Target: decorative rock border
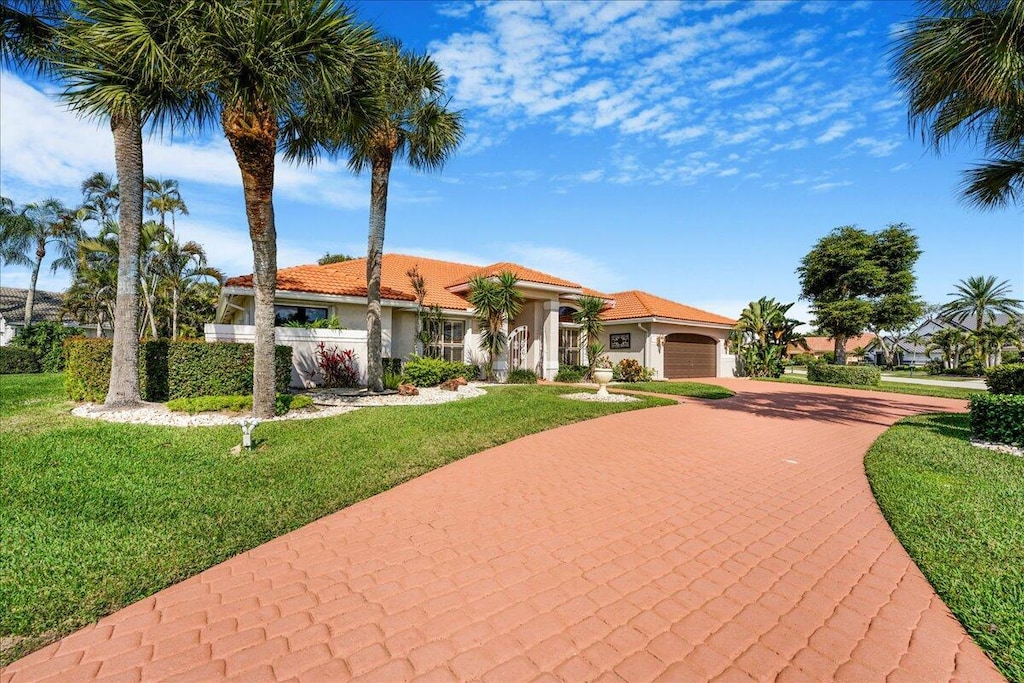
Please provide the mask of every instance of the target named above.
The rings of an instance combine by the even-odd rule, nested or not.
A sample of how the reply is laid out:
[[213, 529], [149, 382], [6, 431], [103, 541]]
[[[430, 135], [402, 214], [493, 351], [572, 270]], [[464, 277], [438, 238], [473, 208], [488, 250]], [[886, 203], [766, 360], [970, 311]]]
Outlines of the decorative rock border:
[[[421, 389], [418, 396], [406, 397], [395, 394], [375, 395], [338, 396], [324, 392], [322, 398], [318, 398], [315, 392], [311, 394], [317, 409], [302, 409], [261, 421], [265, 422], [325, 418], [343, 414], [366, 407], [432, 405], [481, 396], [487, 393], [481, 386], [470, 385], [462, 387], [456, 392], [432, 388]], [[138, 407], [129, 409], [107, 409], [98, 404], [87, 403], [74, 408], [70, 413], [78, 417], [101, 420], [114, 423], [177, 427], [237, 426], [246, 415], [215, 412], [192, 414], [169, 411], [163, 403], [146, 403]]]
[[1017, 447], [1012, 445], [986, 441], [971, 438], [970, 443], [975, 446], [1019, 457], [1024, 457], [1024, 448]]
[[640, 401], [640, 398], [622, 394], [615, 394], [599, 395], [596, 393], [574, 393], [572, 394], [563, 394], [562, 397], [568, 399], [582, 401], [612, 403], [624, 403]]

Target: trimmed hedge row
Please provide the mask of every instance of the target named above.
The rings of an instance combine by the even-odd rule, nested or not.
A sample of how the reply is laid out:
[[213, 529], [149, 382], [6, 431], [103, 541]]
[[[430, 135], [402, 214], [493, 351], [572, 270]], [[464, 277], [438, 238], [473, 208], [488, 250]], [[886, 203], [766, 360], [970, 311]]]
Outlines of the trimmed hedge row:
[[807, 376], [809, 381], [831, 384], [844, 384], [870, 386], [876, 386], [880, 384], [881, 376], [880, 368], [873, 366], [856, 366], [834, 365], [819, 362], [807, 365]]
[[0, 348], [0, 374], [22, 374], [37, 373], [41, 372], [41, 368], [35, 353], [26, 349], [5, 346]]
[[[139, 367], [140, 393], [144, 401], [163, 402], [170, 399], [209, 396], [238, 395], [252, 392], [253, 348], [251, 344], [222, 342], [150, 340], [139, 343]], [[101, 402], [108, 392], [111, 361], [112, 340], [99, 338], [74, 338], [66, 341], [67, 367], [64, 389], [71, 400]], [[281, 393], [287, 390], [291, 376], [291, 346], [277, 345], [275, 356], [276, 390]]]
[[985, 381], [991, 394], [1001, 394], [1020, 395], [1024, 394], [1024, 363], [1017, 363], [1013, 364], [1003, 364], [986, 370]]
[[[252, 395], [244, 396], [209, 396], [173, 399], [167, 402], [166, 407], [172, 411], [193, 414], [218, 411], [245, 412], [252, 410]], [[311, 398], [305, 395], [277, 394], [275, 401], [275, 415], [283, 415], [291, 411], [314, 406]]]
[[970, 397], [970, 419], [973, 436], [982, 440], [1020, 446], [1024, 446], [1024, 395], [996, 394], [975, 394]]
[[404, 364], [403, 373], [403, 381], [419, 387], [431, 387], [461, 376], [467, 380], [475, 380], [480, 370], [476, 366], [435, 358], [414, 356]]

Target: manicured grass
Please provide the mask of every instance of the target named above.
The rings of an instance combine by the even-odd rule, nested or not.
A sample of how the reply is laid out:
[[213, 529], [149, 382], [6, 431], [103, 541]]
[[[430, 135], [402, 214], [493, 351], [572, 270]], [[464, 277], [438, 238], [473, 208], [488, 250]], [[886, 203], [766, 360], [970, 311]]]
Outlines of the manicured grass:
[[886, 377], [893, 377], [937, 380], [958, 382], [963, 381], [974, 381], [983, 380], [983, 377], [972, 377], [953, 375], [939, 374], [935, 375], [927, 373], [924, 369], [912, 371], [905, 370], [891, 371], [882, 371], [883, 380]]
[[843, 384], [829, 384], [810, 382], [806, 377], [790, 375], [784, 375], [779, 378], [756, 378], [757, 381], [777, 382], [854, 389], [865, 391], [883, 392], [956, 399], [967, 399], [974, 393], [984, 393], [984, 390], [955, 387], [950, 387], [889, 382], [882, 381], [879, 386], [871, 387]]
[[969, 416], [961, 415], [927, 415], [904, 419], [888, 430], [871, 448], [864, 463], [879, 505], [903, 545], [956, 616], [1011, 681], [1024, 681], [1024, 459], [969, 445]]
[[[637, 403], [599, 403], [568, 401], [558, 397], [573, 388], [526, 386], [493, 388], [483, 397], [441, 405], [363, 409], [332, 418], [262, 424], [256, 429], [257, 451], [234, 457], [230, 452], [242, 435], [237, 427], [178, 429], [105, 423], [70, 416], [60, 391], [61, 375], [0, 376], [0, 427], [3, 443], [0, 497], [0, 635], [53, 637], [68, 632], [243, 551], [430, 470], [486, 448], [559, 425], [638, 408], [670, 404], [666, 399], [647, 398]], [[0, 661], [9, 661], [40, 643], [37, 638], [0, 654]]]
[[613, 389], [619, 389], [657, 393], [708, 399], [722, 399], [736, 395], [732, 391], [720, 386], [695, 382], [650, 381], [651, 382], [623, 383], [616, 383], [608, 386]]

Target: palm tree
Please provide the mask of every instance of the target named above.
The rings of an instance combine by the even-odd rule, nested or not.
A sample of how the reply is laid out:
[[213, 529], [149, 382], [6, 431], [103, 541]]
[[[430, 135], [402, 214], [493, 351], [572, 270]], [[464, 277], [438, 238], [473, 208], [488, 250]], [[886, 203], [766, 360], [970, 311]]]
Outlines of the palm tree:
[[101, 228], [114, 218], [118, 211], [119, 193], [119, 188], [117, 184], [108, 174], [101, 172], [95, 172], [82, 182], [81, 189], [85, 207], [89, 214], [89, 218], [99, 224]]
[[779, 376], [783, 370], [782, 360], [787, 354], [788, 347], [792, 344], [809, 351], [804, 336], [795, 331], [803, 322], [788, 317], [787, 313], [794, 304], [780, 304], [774, 298], [762, 297], [755, 301], [751, 301], [741, 313], [731, 337], [732, 344], [741, 359], [742, 369], [746, 374], [753, 376]]
[[118, 193], [119, 256], [111, 374], [106, 406], [134, 405], [140, 401], [138, 377], [138, 339], [139, 241], [142, 228], [144, 171], [143, 164], [142, 132], [145, 125], [183, 122], [195, 113], [184, 83], [185, 45], [180, 29], [185, 25], [193, 3], [168, 3], [157, 0], [82, 0], [77, 15], [69, 21], [59, 40], [58, 68], [67, 82], [63, 96], [80, 115], [108, 120], [113, 134]]
[[48, 72], [52, 67], [52, 51], [54, 42], [66, 16], [66, 4], [60, 0], [14, 0], [0, 4], [0, 64], [6, 67], [27, 68], [39, 73]]
[[1024, 32], [1024, 0], [931, 0], [926, 6], [930, 14], [914, 20], [897, 38], [894, 66], [897, 83], [909, 96], [909, 118], [913, 126], [923, 128], [931, 146], [938, 150], [946, 143], [961, 137], [982, 140], [990, 158], [966, 173], [961, 192], [967, 201], [985, 208], [1003, 206], [1019, 200], [1024, 192]]
[[[348, 167], [357, 173], [369, 168], [371, 172], [371, 189], [367, 257], [367, 319], [368, 343], [367, 382], [371, 391], [382, 391], [382, 345], [380, 285], [390, 173], [396, 157], [403, 159], [414, 169], [428, 171], [441, 170], [463, 139], [462, 114], [448, 109], [442, 73], [438, 65], [428, 56], [405, 51], [397, 41], [391, 40], [383, 44], [378, 68], [368, 86], [377, 106], [364, 112], [366, 118], [354, 126], [351, 117], [338, 117], [328, 110], [306, 118], [313, 133], [289, 148], [289, 154], [298, 158], [315, 158], [318, 146], [334, 153], [343, 149], [348, 153]], [[301, 137], [297, 131], [290, 137]]]
[[84, 234], [79, 225], [69, 215], [67, 210], [59, 200], [50, 198], [40, 202], [26, 204], [18, 211], [12, 210], [10, 200], [4, 203], [6, 207], [0, 217], [0, 259], [6, 265], [19, 265], [31, 268], [30, 282], [25, 302], [24, 319], [26, 324], [31, 324], [38, 277], [43, 262], [47, 255], [49, 245], [55, 245], [59, 256], [51, 263], [51, 272], [55, 273], [61, 269], [73, 270], [76, 259], [78, 242]]
[[998, 283], [994, 276], [975, 276], [960, 281], [955, 287], [955, 291], [948, 295], [956, 297], [941, 308], [941, 315], [959, 323], [970, 316], [975, 316], [975, 331], [982, 330], [985, 319], [994, 320], [996, 313], [1003, 313], [1012, 317], [1020, 315], [1024, 310], [1022, 301], [1008, 296], [1012, 290], [1008, 279]]
[[931, 335], [926, 349], [926, 353], [937, 351], [941, 353], [945, 367], [951, 370], [958, 370], [963, 353], [969, 348], [971, 338], [963, 331], [957, 328], [949, 327], [938, 331]]
[[1018, 345], [1020, 341], [1020, 337], [1015, 326], [1011, 324], [1005, 325], [987, 325], [975, 334], [978, 344], [978, 351], [986, 367], [998, 365], [1002, 362], [1002, 351], [1005, 347]]
[[175, 222], [175, 214], [189, 215], [188, 208], [181, 196], [178, 181], [173, 179], [166, 180], [149, 177], [144, 180], [144, 190], [147, 195], [146, 204], [146, 211], [152, 214], [160, 214], [160, 225], [166, 227], [166, 218], [169, 213], [171, 217], [171, 235], [174, 235], [176, 227]]
[[158, 244], [153, 266], [158, 276], [162, 289], [170, 291], [171, 321], [171, 339], [177, 339], [179, 334], [179, 310], [182, 297], [192, 285], [207, 280], [214, 280], [218, 285], [223, 282], [224, 276], [221, 271], [208, 265], [206, 253], [202, 246], [193, 240], [182, 244], [172, 234], [164, 232], [161, 240]]
[[208, 99], [219, 107], [221, 126], [240, 168], [254, 261], [253, 284], [255, 303], [255, 327], [253, 383], [253, 414], [258, 417], [273, 417], [275, 394], [274, 353], [274, 295], [277, 277], [277, 250], [273, 200], [275, 160], [281, 127], [289, 129], [311, 103], [303, 97], [311, 93], [328, 93], [340, 100], [373, 69], [379, 49], [372, 28], [357, 26], [351, 12], [329, 0], [295, 0], [289, 3], [272, 0], [220, 1], [206, 3], [202, 19], [197, 28], [195, 57]]
[[507, 343], [505, 325], [522, 311], [523, 298], [517, 287], [518, 279], [514, 273], [506, 271], [493, 278], [478, 276], [470, 282], [468, 301], [473, 307], [480, 330], [480, 347], [487, 355], [485, 366], [485, 374], [488, 379], [493, 379], [493, 363], [505, 350]]
[[581, 345], [585, 350], [589, 367], [588, 376], [593, 370], [596, 363], [603, 354], [603, 347], [599, 341], [599, 336], [603, 329], [603, 322], [601, 315], [608, 305], [606, 301], [598, 296], [584, 295], [576, 298], [577, 310], [572, 314], [573, 321], [580, 326], [582, 336]]

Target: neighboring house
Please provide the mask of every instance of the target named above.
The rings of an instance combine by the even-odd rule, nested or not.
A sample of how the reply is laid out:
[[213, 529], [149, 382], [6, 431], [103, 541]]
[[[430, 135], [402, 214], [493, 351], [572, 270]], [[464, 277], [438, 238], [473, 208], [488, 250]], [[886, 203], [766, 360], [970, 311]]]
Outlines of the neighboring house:
[[[803, 353], [810, 353], [820, 359], [827, 353], [835, 352], [835, 338], [822, 336], [809, 336], [804, 338], [808, 347], [805, 348], [797, 344], [790, 344], [787, 350], [788, 355], [792, 356]], [[859, 363], [863, 360], [853, 354], [858, 349], [866, 350], [875, 343], [876, 335], [869, 332], [856, 337], [852, 337], [846, 340], [845, 347], [847, 364]]]
[[[975, 331], [976, 325], [976, 320], [973, 315], [960, 320], [932, 317], [927, 318], [902, 340], [896, 344], [897, 365], [923, 366], [933, 360], [941, 360], [942, 356], [939, 350], [928, 351], [931, 336], [940, 330], [949, 329], [958, 329], [966, 333]], [[1016, 321], [1006, 314], [996, 314], [992, 320], [986, 319], [985, 323], [1000, 326], [1006, 325]], [[867, 349], [876, 364], [884, 364], [884, 355], [875, 342]], [[920, 338], [922, 343], [916, 344], [909, 342], [906, 338]]]
[[[732, 376], [735, 358], [726, 352], [726, 342], [735, 320], [635, 290], [604, 295], [574, 282], [513, 263], [498, 263], [483, 267], [399, 254], [384, 254], [381, 289], [384, 356], [405, 358], [420, 351], [415, 340], [419, 302], [406, 272], [415, 267], [426, 283], [425, 307], [439, 306], [444, 316], [439, 344], [429, 352], [451, 360], [482, 365], [486, 357], [478, 348], [479, 333], [467, 297], [473, 277], [492, 277], [509, 270], [517, 276], [524, 301], [523, 312], [508, 324], [508, 351], [494, 366], [499, 373], [518, 368], [530, 369], [545, 379], [554, 379], [560, 364], [579, 364], [585, 360], [585, 342], [572, 318], [578, 296], [595, 295], [609, 301], [601, 340], [614, 363], [629, 357], [654, 370], [657, 378]], [[355, 349], [363, 371], [366, 343], [366, 262], [364, 258], [326, 265], [305, 265], [278, 270], [275, 310], [279, 327], [291, 321], [307, 322], [336, 315], [344, 332], [278, 327], [278, 341], [292, 344], [302, 356], [316, 340], [335, 339]], [[207, 326], [207, 340], [251, 340], [254, 309], [252, 275], [229, 278], [222, 289], [214, 324]], [[293, 382], [308, 384], [313, 374], [309, 360], [297, 358]], [[309, 340], [304, 349], [299, 337]]]
[[[24, 311], [28, 290], [12, 288], [0, 287], [0, 347], [9, 344], [19, 330], [25, 326]], [[33, 303], [32, 323], [51, 321], [95, 331], [95, 325], [81, 325], [66, 315], [62, 315], [63, 293], [36, 290]]]

